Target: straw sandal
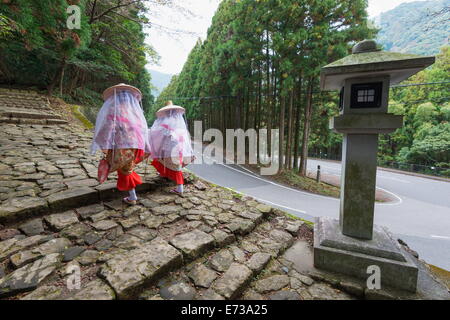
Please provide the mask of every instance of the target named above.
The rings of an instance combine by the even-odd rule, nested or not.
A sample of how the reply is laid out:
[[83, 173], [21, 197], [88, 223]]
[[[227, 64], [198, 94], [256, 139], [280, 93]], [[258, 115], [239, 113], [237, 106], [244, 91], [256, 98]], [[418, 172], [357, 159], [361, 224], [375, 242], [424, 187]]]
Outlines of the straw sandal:
[[176, 195], [182, 196], [183, 196], [183, 195], [182, 191], [181, 193], [176, 190], [176, 188], [171, 190], [170, 189], [169, 193], [178, 194]]
[[127, 198], [123, 198], [123, 202], [129, 205], [133, 206], [137, 204], [137, 200], [129, 200], [129, 197], [125, 197]]

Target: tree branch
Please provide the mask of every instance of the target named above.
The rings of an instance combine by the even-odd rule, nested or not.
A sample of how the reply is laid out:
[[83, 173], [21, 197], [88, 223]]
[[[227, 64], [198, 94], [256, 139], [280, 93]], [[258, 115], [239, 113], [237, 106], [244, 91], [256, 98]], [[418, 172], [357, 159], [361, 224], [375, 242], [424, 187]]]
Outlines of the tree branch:
[[90, 16], [90, 23], [89, 21], [90, 25], [93, 21], [96, 7], [97, 3], [97, 0], [94, 0], [94, 4], [93, 2]]
[[194, 36], [198, 37], [199, 35], [200, 34], [194, 32], [181, 30], [179, 29], [174, 29], [170, 28], [154, 23], [150, 22], [146, 22], [132, 18], [120, 13], [116, 12], [110, 12], [115, 14], [131, 21], [151, 27], [155, 27], [160, 30], [167, 33], [168, 34], [175, 35], [182, 34]]
[[118, 0], [118, 4], [115, 6], [109, 8], [98, 15], [90, 19], [90, 23], [91, 25], [94, 21], [98, 20], [104, 16], [111, 12], [114, 12], [114, 10], [124, 7], [125, 7], [141, 2], [141, 0], [137, 0], [126, 3], [121, 3], [121, 0]]

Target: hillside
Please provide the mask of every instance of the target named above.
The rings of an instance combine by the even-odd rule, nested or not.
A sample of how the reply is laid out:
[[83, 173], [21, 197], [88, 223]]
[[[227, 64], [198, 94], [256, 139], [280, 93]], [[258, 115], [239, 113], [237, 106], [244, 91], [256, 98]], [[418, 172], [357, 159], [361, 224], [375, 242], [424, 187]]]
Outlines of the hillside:
[[170, 82], [171, 79], [173, 75], [159, 72], [159, 71], [149, 69], [148, 71], [150, 72], [152, 81], [151, 80], [152, 84], [156, 89], [152, 89], [152, 93], [157, 97]]
[[430, 1], [419, 1], [402, 4], [393, 9], [382, 14], [375, 19], [376, 25], [381, 29], [378, 36], [378, 41], [383, 45], [385, 50], [420, 54], [433, 55], [439, 53], [439, 48], [448, 43], [450, 31], [450, 13], [448, 9], [447, 12], [433, 18], [433, 14], [440, 11], [445, 7], [450, 8], [450, 0], [432, 0]]

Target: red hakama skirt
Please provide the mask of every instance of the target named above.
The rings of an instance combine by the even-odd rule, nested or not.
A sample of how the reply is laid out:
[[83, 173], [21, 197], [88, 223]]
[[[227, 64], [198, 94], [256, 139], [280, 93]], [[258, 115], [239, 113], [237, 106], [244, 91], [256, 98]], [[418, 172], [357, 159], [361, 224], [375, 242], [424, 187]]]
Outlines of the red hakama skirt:
[[153, 159], [152, 164], [161, 176], [169, 179], [173, 181], [178, 185], [180, 185], [184, 184], [184, 180], [183, 176], [182, 171], [175, 171], [167, 168], [162, 165], [159, 161]]
[[135, 151], [135, 158], [132, 162], [117, 170], [118, 175], [117, 186], [118, 191], [129, 191], [133, 189], [137, 186], [142, 184], [142, 180], [140, 176], [134, 171], [134, 167], [139, 163], [144, 160], [144, 151], [139, 149]]

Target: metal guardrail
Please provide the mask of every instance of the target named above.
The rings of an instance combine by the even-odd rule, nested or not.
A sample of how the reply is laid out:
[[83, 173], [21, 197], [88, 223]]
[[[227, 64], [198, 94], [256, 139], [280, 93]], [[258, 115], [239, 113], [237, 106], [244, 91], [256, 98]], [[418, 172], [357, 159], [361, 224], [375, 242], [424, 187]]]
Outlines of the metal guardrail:
[[313, 153], [309, 153], [308, 157], [311, 158], [315, 158], [325, 160], [341, 161], [341, 157], [342, 156], [333, 154], [329, 155], [326, 153], [319, 153], [321, 154]]
[[[394, 161], [378, 160], [378, 166], [383, 168], [394, 169], [409, 172], [428, 175], [436, 176], [441, 177], [450, 178], [450, 168], [445, 167], [429, 166], [421, 165], [417, 164], [396, 162]], [[322, 153], [324, 154], [309, 154], [309, 157], [314, 158], [326, 160], [330, 160], [341, 161], [341, 158], [335, 155], [329, 155]]]
[[428, 166], [416, 164], [406, 163], [402, 163], [391, 161], [386, 161], [378, 160], [378, 166], [382, 167], [395, 169], [403, 171], [423, 174], [442, 177], [450, 178], [450, 168], [433, 166]]

